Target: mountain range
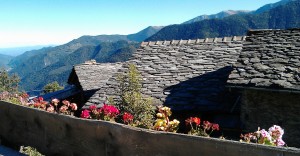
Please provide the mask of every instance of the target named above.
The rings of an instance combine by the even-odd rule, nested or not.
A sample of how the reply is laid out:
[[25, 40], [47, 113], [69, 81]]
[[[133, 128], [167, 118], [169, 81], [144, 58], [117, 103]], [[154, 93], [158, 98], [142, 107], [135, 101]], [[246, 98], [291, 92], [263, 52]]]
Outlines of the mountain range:
[[9, 64], [12, 68], [11, 73], [17, 73], [21, 78], [21, 87], [26, 90], [41, 89], [46, 84], [57, 80], [62, 85], [66, 85], [67, 79], [71, 70], [74, 65], [82, 63], [87, 60], [94, 59], [98, 62], [116, 62], [128, 60], [139, 45], [141, 41], [173, 40], [174, 39], [191, 39], [211, 37], [238, 36], [245, 35], [248, 29], [275, 29], [279, 28], [283, 29], [293, 27], [300, 27], [300, 0], [283, 0], [276, 3], [266, 5], [254, 11], [236, 11], [230, 10], [211, 15], [202, 15], [187, 21], [181, 24], [165, 26], [151, 26], [146, 28], [135, 34], [123, 35], [110, 35], [84, 36], [73, 40], [65, 44], [53, 47], [47, 47], [37, 50], [28, 51], [23, 54], [12, 59]]
[[28, 51], [14, 58], [9, 62], [9, 66], [12, 68], [11, 73], [17, 73], [21, 78], [20, 86], [25, 90], [42, 89], [43, 86], [50, 82], [57, 81], [62, 85], [66, 85], [67, 78], [73, 66], [74, 65], [82, 63], [88, 60], [94, 59], [98, 62], [109, 62], [126, 61], [136, 49], [141, 41], [152, 35], [161, 29], [163, 27], [157, 26], [151, 26], [142, 30], [135, 34], [123, 35], [109, 35], [87, 36], [83, 36], [68, 43], [59, 46], [51, 47], [47, 47], [37, 50]]
[[254, 11], [247, 13], [237, 13], [233, 15], [221, 18], [218, 18], [202, 20], [187, 24], [183, 24], [171, 25], [165, 27], [158, 32], [145, 40], [147, 41], [168, 40], [172, 40], [206, 38], [216, 37], [233, 36], [238, 36], [245, 35], [249, 29], [282, 29], [300, 27], [300, 0], [284, 0], [277, 3], [266, 5]]
[[208, 15], [201, 15], [187, 21], [181, 24], [190, 24], [192, 23], [201, 21], [209, 19], [221, 19], [232, 15], [241, 14], [245, 14], [250, 12], [252, 11], [244, 10], [225, 10], [227, 11], [223, 11], [216, 14]]

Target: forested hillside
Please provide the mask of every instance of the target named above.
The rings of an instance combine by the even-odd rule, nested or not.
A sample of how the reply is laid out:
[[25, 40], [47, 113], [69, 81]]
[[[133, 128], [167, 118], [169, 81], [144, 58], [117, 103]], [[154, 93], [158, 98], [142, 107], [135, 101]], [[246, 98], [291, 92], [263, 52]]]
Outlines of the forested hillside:
[[36, 72], [33, 72], [23, 77], [20, 85], [21, 85], [23, 89], [27, 90], [40, 89], [46, 84], [54, 81], [58, 81], [62, 85], [66, 85], [67, 80], [73, 66], [77, 64], [83, 63], [88, 60], [94, 59], [98, 62], [111, 62], [124, 61], [128, 60], [139, 45], [139, 44], [135, 42], [121, 41], [115, 42], [103, 42], [96, 46], [90, 45], [81, 47], [72, 53], [68, 55], [56, 62]]

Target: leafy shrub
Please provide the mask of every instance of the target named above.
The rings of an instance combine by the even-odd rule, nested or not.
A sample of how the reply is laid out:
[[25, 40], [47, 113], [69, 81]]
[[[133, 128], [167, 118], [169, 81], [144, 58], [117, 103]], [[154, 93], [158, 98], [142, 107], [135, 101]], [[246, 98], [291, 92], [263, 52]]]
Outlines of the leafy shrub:
[[44, 93], [48, 93], [53, 92], [64, 89], [64, 87], [59, 85], [57, 81], [55, 81], [53, 82], [48, 84], [43, 87], [43, 89]]
[[139, 127], [143, 127], [148, 128], [152, 127], [153, 121], [154, 108], [152, 104], [152, 99], [150, 98], [146, 98], [146, 97], [142, 95], [141, 90], [142, 84], [141, 86], [141, 81], [142, 79], [140, 74], [134, 64], [129, 64], [129, 69], [127, 73], [128, 74], [119, 75], [118, 77], [120, 93], [119, 91], [120, 99], [120, 101], [116, 104], [120, 109], [123, 112], [127, 112], [133, 115], [134, 117], [134, 123]]
[[0, 92], [6, 91], [11, 93], [15, 93], [18, 92], [18, 85], [20, 81], [20, 78], [15, 74], [14, 73], [11, 77], [5, 69], [0, 69]]
[[31, 156], [44, 156], [44, 155], [37, 151], [38, 150], [34, 148], [29, 146], [22, 146], [21, 145], [20, 150], [19, 152], [26, 155]]

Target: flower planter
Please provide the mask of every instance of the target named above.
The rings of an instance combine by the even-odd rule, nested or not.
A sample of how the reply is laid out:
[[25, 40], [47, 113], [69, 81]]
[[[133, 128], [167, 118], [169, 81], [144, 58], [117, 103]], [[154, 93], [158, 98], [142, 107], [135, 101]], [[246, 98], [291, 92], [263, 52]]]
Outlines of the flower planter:
[[60, 115], [22, 106], [11, 104], [6, 102], [0, 101], [0, 140], [16, 145], [32, 146], [36, 148], [42, 153], [48, 155], [87, 155], [91, 156], [96, 155], [151, 155], [205, 155], [232, 156], [252, 156], [256, 155], [271, 156], [278, 155], [293, 156], [300, 155], [300, 149], [294, 148], [284, 148], [252, 144], [242, 143], [235, 141], [217, 139], [191, 136], [182, 134], [168, 133], [131, 127], [125, 125], [103, 121], [89, 120], [82, 119], [69, 116]]

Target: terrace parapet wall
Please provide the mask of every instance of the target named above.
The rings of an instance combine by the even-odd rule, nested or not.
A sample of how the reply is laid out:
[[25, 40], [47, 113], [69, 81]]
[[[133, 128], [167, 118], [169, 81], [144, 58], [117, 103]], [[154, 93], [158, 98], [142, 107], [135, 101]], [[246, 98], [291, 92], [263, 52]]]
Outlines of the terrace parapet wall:
[[153, 156], [158, 155], [162, 156], [179, 155], [184, 155], [195, 156], [199, 155], [208, 156], [212, 155], [223, 156], [252, 156], [256, 155], [271, 156], [277, 155], [294, 156], [299, 156], [300, 150], [296, 148], [288, 148], [274, 147], [255, 144], [242, 143], [235, 141], [190, 136], [182, 134], [168, 133], [136, 128], [120, 124], [103, 121], [81, 119], [69, 116], [54, 114], [31, 108], [0, 101], [0, 138], [2, 143], [9, 143], [13, 145], [18, 145], [31, 146], [37, 148], [37, 150], [46, 155], [55, 155], [72, 156], [77, 155], [102, 156], [120, 156], [124, 155], [129, 156], [138, 155]]

